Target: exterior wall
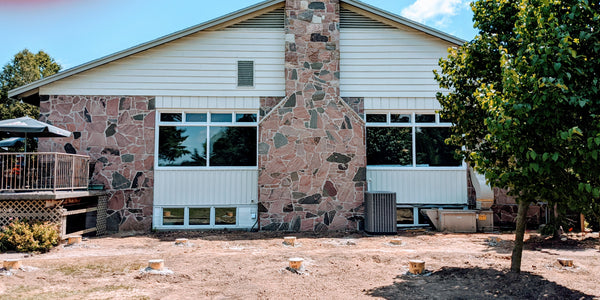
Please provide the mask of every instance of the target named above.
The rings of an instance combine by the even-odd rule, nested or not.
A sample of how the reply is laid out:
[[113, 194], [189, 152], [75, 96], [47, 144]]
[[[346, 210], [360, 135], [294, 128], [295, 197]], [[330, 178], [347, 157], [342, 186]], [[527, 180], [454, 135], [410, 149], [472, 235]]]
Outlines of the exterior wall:
[[286, 1], [286, 51], [285, 58], [286, 98], [263, 119], [259, 128], [259, 205], [261, 230], [315, 231], [357, 229], [355, 221], [362, 216], [362, 209], [366, 158], [364, 138], [364, 123], [339, 96], [339, 1], [335, 0], [308, 2], [310, 1]]
[[365, 97], [364, 102], [365, 110], [427, 110], [433, 111], [440, 110], [441, 106], [435, 97], [435, 92], [430, 92], [428, 97], [413, 98], [387, 97]]
[[346, 28], [341, 30], [340, 37], [340, 85], [342, 97], [434, 97], [436, 92], [441, 90], [434, 78], [432, 70], [439, 69], [438, 62], [439, 58], [447, 56], [447, 48], [454, 45], [409, 28], [399, 29], [364, 29]]
[[111, 232], [120, 231], [124, 232], [133, 231], [146, 232], [150, 230], [152, 213], [154, 177], [153, 170], [154, 161], [155, 101], [154, 97], [108, 96], [54, 96], [42, 96], [40, 103], [40, 120], [72, 131], [73, 135], [69, 138], [40, 139], [38, 150], [42, 151], [65, 152], [89, 155], [94, 163], [92, 182], [104, 184], [109, 194], [107, 228]]
[[404, 168], [407, 170], [398, 170], [401, 168], [377, 167], [367, 167], [367, 173], [368, 189], [371, 191], [387, 191], [396, 192], [397, 204], [410, 204], [421, 205], [425, 204], [440, 205], [448, 205], [452, 204], [467, 205], [467, 177], [466, 170], [462, 169], [422, 169]]
[[[282, 63], [284, 59], [284, 36], [282, 29], [227, 29], [218, 31], [203, 31], [110, 63], [56, 82], [40, 88], [40, 95], [141, 95], [170, 96], [275, 96], [283, 97], [285, 81]], [[237, 87], [237, 60], [253, 60], [255, 71], [255, 87]]]

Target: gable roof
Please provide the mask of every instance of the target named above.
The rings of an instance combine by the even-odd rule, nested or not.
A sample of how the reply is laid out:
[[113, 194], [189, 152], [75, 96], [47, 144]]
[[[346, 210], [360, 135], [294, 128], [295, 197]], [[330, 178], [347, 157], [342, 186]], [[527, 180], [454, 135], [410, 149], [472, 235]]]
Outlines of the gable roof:
[[[243, 9], [235, 11], [223, 16], [173, 33], [126, 49], [77, 66], [9, 91], [7, 96], [14, 97], [25, 98], [36, 95], [41, 87], [48, 84], [117, 60], [149, 49], [207, 29], [223, 27], [237, 23], [274, 10], [280, 8], [284, 5], [285, 0], [267, 0]], [[396, 27], [399, 25], [403, 25], [425, 33], [456, 45], [462, 44], [466, 41], [430, 27], [408, 19], [356, 0], [340, 0], [341, 4], [348, 4], [343, 7], [352, 11], [364, 14], [383, 23]]]

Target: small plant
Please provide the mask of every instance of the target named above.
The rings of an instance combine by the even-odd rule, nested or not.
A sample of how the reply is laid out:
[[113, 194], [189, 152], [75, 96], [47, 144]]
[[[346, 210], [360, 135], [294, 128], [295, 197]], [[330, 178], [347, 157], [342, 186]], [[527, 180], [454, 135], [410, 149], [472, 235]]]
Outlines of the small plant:
[[18, 252], [32, 252], [37, 251], [42, 252], [46, 252], [59, 243], [59, 233], [58, 226], [49, 222], [27, 221], [16, 220], [8, 225], [4, 226], [0, 232], [0, 251], [5, 252], [5, 251], [14, 250]]

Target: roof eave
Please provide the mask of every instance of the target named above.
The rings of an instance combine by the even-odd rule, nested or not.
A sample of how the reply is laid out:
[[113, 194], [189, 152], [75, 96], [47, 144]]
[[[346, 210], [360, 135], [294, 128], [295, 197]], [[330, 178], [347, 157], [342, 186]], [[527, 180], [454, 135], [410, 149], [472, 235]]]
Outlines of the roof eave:
[[223, 16], [173, 33], [126, 49], [74, 67], [37, 81], [8, 91], [8, 97], [15, 97], [19, 98], [32, 95], [38, 92], [40, 87], [76, 74], [108, 63], [152, 48], [195, 33], [209, 28], [218, 26], [222, 24], [235, 19], [286, 1], [284, 0], [267, 0], [233, 12]]
[[425, 25], [400, 16], [359, 1], [355, 0], [343, 0], [344, 3], [351, 5], [366, 11], [401, 24], [410, 27], [446, 41], [454, 44], [458, 46], [462, 45], [467, 42], [467, 41], [449, 34]]

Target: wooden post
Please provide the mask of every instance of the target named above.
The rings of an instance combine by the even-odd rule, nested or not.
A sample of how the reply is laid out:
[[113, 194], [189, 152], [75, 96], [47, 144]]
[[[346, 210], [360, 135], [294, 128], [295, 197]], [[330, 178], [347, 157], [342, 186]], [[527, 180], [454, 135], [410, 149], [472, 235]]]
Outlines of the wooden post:
[[156, 259], [154, 260], [149, 260], [149, 267], [150, 269], [159, 271], [163, 269], [164, 267], [164, 260], [160, 259]]
[[581, 233], [585, 233], [585, 219], [584, 215], [580, 213], [580, 227]]
[[425, 266], [425, 262], [421, 260], [409, 260], [409, 272], [416, 275], [419, 275], [423, 273]]
[[391, 240], [390, 239], [390, 244], [395, 245], [402, 245], [402, 240], [400, 238], [396, 238]]
[[290, 268], [295, 270], [299, 270], [302, 266], [303, 259], [301, 258], [290, 258], [289, 261], [289, 266]]
[[68, 236], [67, 239], [67, 244], [70, 245], [83, 242], [82, 241], [82, 236], [80, 235], [75, 235], [71, 236]]
[[188, 243], [188, 239], [186, 238], [178, 238], [175, 240], [175, 244], [178, 245], [183, 245]]

